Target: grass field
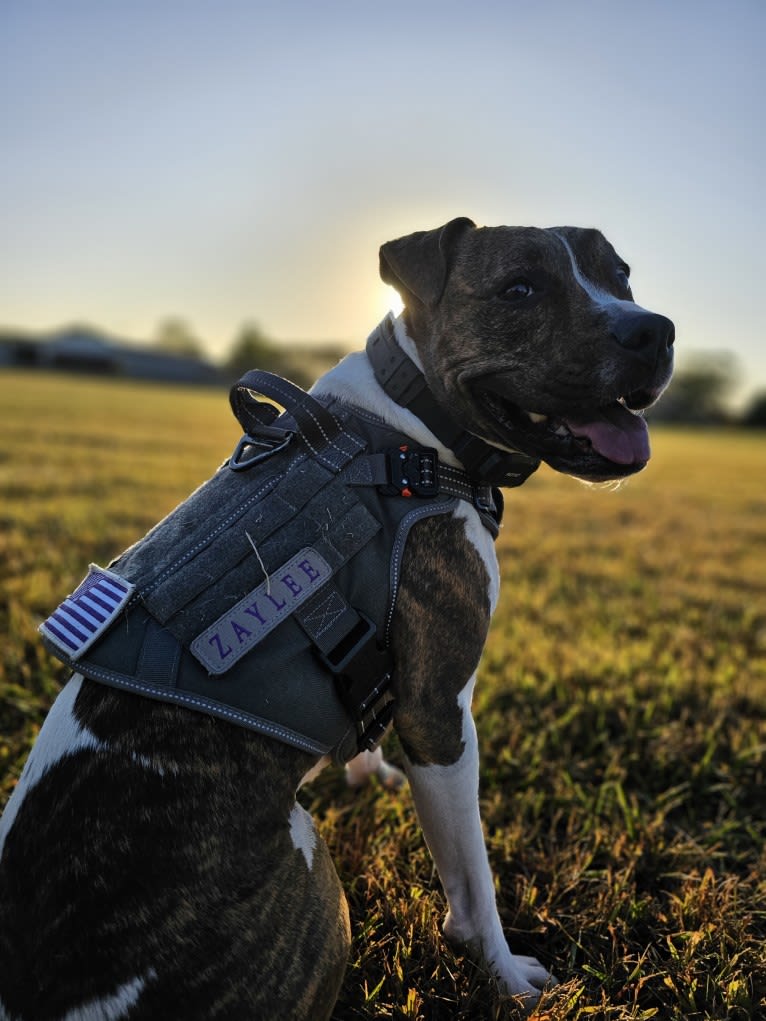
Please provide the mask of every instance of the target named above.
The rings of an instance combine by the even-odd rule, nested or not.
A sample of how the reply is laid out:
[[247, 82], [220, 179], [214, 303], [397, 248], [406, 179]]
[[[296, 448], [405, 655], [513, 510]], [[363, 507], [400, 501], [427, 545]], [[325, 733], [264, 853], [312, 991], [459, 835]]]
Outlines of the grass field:
[[[482, 667], [475, 705], [482, 751], [482, 807], [500, 909], [512, 949], [541, 957], [563, 982], [539, 1007], [535, 1017], [553, 1019], [766, 1019], [766, 438], [752, 434], [655, 430], [653, 459], [647, 471], [616, 491], [593, 490], [543, 469], [521, 489], [508, 494], [505, 525], [499, 546], [505, 588]], [[64, 676], [39, 643], [35, 628], [42, 617], [79, 581], [91, 561], [104, 564], [208, 476], [230, 451], [238, 433], [224, 394], [3, 371], [0, 375], [0, 632], [0, 800], [7, 798], [48, 707]], [[394, 795], [376, 786], [351, 794], [339, 773], [328, 770], [300, 798], [315, 813], [348, 892], [354, 933], [352, 957], [335, 1018], [473, 1019], [515, 1017], [513, 1005], [497, 1001], [487, 977], [445, 947], [439, 929], [444, 903], [407, 791]], [[388, 754], [397, 761], [396, 739], [388, 738]]]

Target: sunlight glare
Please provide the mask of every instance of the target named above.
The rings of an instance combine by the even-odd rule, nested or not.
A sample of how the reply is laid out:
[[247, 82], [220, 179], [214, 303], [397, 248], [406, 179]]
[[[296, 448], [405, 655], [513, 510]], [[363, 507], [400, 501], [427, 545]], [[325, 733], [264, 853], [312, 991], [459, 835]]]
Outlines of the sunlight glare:
[[399, 294], [393, 287], [386, 285], [381, 285], [379, 307], [381, 317], [392, 311], [394, 316], [398, 316], [403, 311], [404, 305]]

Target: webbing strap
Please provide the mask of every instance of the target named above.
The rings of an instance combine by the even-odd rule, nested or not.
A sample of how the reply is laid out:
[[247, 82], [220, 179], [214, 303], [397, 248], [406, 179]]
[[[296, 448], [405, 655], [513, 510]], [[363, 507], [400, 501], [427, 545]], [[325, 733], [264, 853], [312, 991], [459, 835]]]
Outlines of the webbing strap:
[[356, 725], [358, 749], [373, 750], [381, 740], [393, 715], [393, 700], [389, 692], [394, 666], [391, 650], [378, 644], [376, 627], [370, 619], [350, 605], [336, 584], [331, 580], [292, 614], [313, 644], [321, 660], [334, 677], [337, 694]]

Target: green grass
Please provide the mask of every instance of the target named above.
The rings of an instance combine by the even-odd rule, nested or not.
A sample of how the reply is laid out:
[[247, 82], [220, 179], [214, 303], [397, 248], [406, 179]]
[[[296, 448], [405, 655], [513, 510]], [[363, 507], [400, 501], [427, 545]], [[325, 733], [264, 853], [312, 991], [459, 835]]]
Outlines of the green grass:
[[[475, 705], [482, 750], [482, 808], [500, 910], [512, 948], [541, 957], [563, 981], [535, 1013], [547, 1019], [741, 1019], [766, 1017], [766, 445], [761, 437], [731, 432], [657, 431], [649, 470], [614, 492], [588, 488], [543, 469], [520, 490], [508, 494], [505, 526], [499, 543], [504, 589], [481, 670]], [[37, 641], [36, 623], [80, 580], [90, 560], [104, 564], [213, 471], [233, 446], [238, 430], [221, 393], [5, 372], [0, 374], [0, 632], [0, 796], [8, 796], [48, 706], [65, 676]], [[351, 793], [339, 773], [328, 770], [300, 798], [315, 813], [348, 892], [354, 933], [352, 957], [335, 1018], [514, 1018], [514, 1005], [498, 1001], [488, 977], [446, 948], [438, 930], [445, 904], [407, 792], [392, 794], [375, 786]], [[400, 754], [392, 737], [386, 749], [395, 762]]]

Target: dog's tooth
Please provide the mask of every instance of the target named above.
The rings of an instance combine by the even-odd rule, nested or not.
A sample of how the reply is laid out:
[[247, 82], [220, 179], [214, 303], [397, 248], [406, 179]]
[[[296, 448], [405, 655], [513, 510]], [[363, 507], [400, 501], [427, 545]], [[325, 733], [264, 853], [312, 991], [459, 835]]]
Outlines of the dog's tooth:
[[536, 424], [540, 424], [548, 421], [549, 416], [544, 414], [528, 411], [526, 413], [529, 418], [532, 422]]
[[559, 424], [555, 430], [554, 429], [555, 434], [561, 436], [565, 436], [569, 435], [569, 431], [564, 424]]

